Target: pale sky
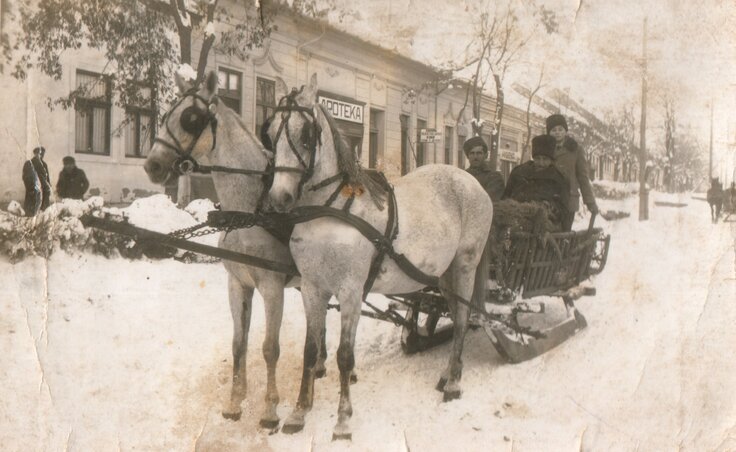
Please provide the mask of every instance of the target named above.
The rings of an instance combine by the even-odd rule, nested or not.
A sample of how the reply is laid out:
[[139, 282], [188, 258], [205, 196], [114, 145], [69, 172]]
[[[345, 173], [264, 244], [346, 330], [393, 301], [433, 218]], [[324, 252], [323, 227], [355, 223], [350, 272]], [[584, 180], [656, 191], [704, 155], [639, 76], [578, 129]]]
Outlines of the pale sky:
[[[712, 0], [689, 1], [679, 0], [650, 0], [636, 1], [614, 0], [554, 0], [545, 2], [546, 7], [556, 12], [560, 26], [559, 34], [550, 36], [540, 28], [505, 80], [507, 88], [515, 81], [530, 85], [544, 60], [548, 86], [569, 90], [572, 98], [598, 114], [625, 104], [635, 104], [638, 112], [641, 96], [641, 73], [639, 63], [642, 51], [642, 26], [644, 17], [648, 17], [649, 94], [648, 123], [648, 147], [655, 146], [661, 124], [661, 98], [666, 92], [675, 96], [679, 123], [692, 126], [700, 139], [707, 145], [710, 122], [709, 100], [715, 99], [714, 120], [715, 149], [719, 160], [726, 152], [728, 143], [736, 143], [736, 2]], [[473, 32], [473, 23], [479, 11], [495, 4], [486, 0], [441, 1], [437, 0], [387, 0], [355, 1], [341, 0], [357, 13], [344, 24], [354, 33], [432, 65], [438, 65], [449, 60], [460, 61]], [[528, 0], [513, 0], [519, 4], [521, 26], [528, 30], [536, 22], [531, 16], [532, 9]]]

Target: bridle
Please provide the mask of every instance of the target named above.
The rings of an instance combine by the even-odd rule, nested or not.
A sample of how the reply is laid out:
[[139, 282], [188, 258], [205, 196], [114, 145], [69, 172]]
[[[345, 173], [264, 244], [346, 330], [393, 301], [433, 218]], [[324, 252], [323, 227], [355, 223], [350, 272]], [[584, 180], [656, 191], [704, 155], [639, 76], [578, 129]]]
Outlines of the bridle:
[[[212, 112], [212, 108], [220, 102], [216, 96], [211, 101], [198, 94], [196, 87], [185, 92], [164, 117], [163, 121], [166, 132], [171, 139], [173, 143], [157, 136], [154, 141], [174, 151], [179, 156], [172, 164], [172, 170], [179, 175], [185, 175], [193, 173], [203, 173], [218, 172], [248, 175], [259, 175], [264, 176], [272, 174], [268, 164], [266, 170], [255, 170], [217, 166], [200, 165], [191, 155], [194, 148], [209, 125], [213, 139], [211, 151], [217, 146], [217, 127], [218, 123], [216, 115]], [[171, 113], [189, 97], [194, 98], [194, 103], [190, 106], [185, 108], [180, 117], [180, 124], [182, 129], [194, 137], [186, 150], [171, 129], [169, 122]], [[205, 105], [204, 109], [197, 107], [197, 100]]]
[[[281, 98], [273, 114], [264, 123], [261, 130], [261, 141], [265, 148], [275, 154], [274, 144], [278, 142], [283, 132], [286, 137], [289, 147], [299, 162], [300, 167], [273, 166], [273, 172], [286, 172], [301, 173], [301, 177], [298, 188], [300, 193], [303, 186], [313, 175], [317, 146], [321, 144], [321, 128], [316, 119], [313, 110], [310, 108], [298, 105], [296, 98], [303, 90], [304, 86], [299, 89], [293, 88], [291, 93]], [[289, 132], [289, 119], [293, 113], [298, 113], [308, 125], [302, 128], [302, 133], [300, 137], [301, 145], [309, 151], [309, 161], [307, 162], [299, 152]], [[281, 121], [273, 142], [268, 134], [268, 130], [276, 114], [281, 114]], [[339, 178], [333, 178], [326, 179], [331, 181], [327, 184], [319, 183], [320, 188]]]

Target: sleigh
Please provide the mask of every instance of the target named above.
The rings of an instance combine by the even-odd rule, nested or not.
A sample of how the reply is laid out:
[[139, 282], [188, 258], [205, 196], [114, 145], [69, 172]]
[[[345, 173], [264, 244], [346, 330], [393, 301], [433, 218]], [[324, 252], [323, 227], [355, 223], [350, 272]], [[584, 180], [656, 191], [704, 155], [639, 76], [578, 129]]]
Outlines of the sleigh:
[[[500, 265], [491, 265], [489, 279], [504, 281], [499, 285], [487, 289], [482, 306], [473, 306], [471, 326], [483, 328], [501, 357], [512, 363], [522, 362], [540, 355], [560, 344], [587, 326], [586, 320], [573, 303], [581, 297], [595, 295], [595, 288], [583, 284], [592, 276], [601, 272], [606, 263], [611, 238], [599, 228], [594, 228], [592, 217], [589, 228], [581, 231], [552, 233], [511, 232], [502, 251], [505, 257]], [[417, 292], [387, 296], [393, 301], [385, 310], [366, 301], [363, 316], [394, 323], [402, 328], [401, 342], [403, 350], [408, 354], [424, 351], [450, 340], [452, 336], [452, 325], [447, 302], [437, 287], [429, 287]], [[295, 267], [220, 248], [197, 243], [173, 234], [164, 234], [137, 227], [120, 218], [114, 219], [88, 215], [82, 218], [84, 225], [133, 238], [138, 243], [154, 243], [158, 246], [177, 248], [296, 276], [298, 272]], [[247, 213], [214, 211], [207, 222], [199, 227], [223, 230], [283, 223], [284, 218], [258, 217]], [[552, 320], [550, 296], [562, 301], [564, 318], [558, 321]], [[195, 231], [187, 231], [188, 236], [202, 235]], [[330, 305], [330, 309], [339, 309], [337, 305]]]
[[[489, 316], [473, 316], [475, 325], [484, 329], [499, 354], [510, 363], [519, 363], [536, 357], [557, 346], [587, 326], [587, 321], [573, 303], [581, 297], [595, 295], [595, 288], [585, 284], [589, 279], [602, 271], [606, 263], [611, 236], [604, 235], [602, 229], [593, 227], [592, 217], [589, 228], [581, 231], [536, 234], [525, 232], [511, 232], [503, 251], [505, 256], [500, 265], [491, 265], [489, 280], [502, 280], [501, 284], [487, 290], [482, 308]], [[452, 324], [445, 299], [437, 288], [429, 288], [422, 291], [390, 297], [396, 302], [390, 309], [397, 310], [406, 307], [401, 341], [405, 353], [416, 353], [443, 343], [452, 337]], [[555, 319], [550, 307], [554, 304], [563, 312], [563, 319]], [[488, 320], [490, 316], [497, 316], [506, 322]]]

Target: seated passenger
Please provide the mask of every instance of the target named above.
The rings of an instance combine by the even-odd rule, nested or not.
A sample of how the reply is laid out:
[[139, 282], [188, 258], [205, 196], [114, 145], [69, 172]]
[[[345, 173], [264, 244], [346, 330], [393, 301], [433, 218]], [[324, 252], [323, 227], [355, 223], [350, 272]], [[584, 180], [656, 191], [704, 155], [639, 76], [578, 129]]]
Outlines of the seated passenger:
[[568, 184], [560, 171], [553, 164], [556, 140], [548, 135], [541, 135], [533, 138], [532, 143], [532, 156], [533, 160], [520, 165], [513, 169], [511, 173], [503, 194], [503, 199], [512, 199], [518, 202], [541, 202], [550, 209], [550, 218], [556, 223], [560, 224], [567, 214], [567, 210], [569, 193]]

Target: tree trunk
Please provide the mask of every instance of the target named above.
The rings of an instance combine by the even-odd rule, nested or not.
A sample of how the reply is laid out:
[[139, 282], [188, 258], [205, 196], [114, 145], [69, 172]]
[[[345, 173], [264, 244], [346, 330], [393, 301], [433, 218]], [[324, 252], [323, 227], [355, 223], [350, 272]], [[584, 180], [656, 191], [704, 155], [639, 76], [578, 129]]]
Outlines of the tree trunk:
[[496, 170], [498, 165], [498, 158], [500, 146], [501, 127], [501, 123], [503, 115], [504, 97], [503, 89], [499, 75], [494, 74], [494, 80], [496, 88], [496, 112], [494, 124], [495, 124], [495, 134], [492, 138], [490, 160], [493, 170]]

